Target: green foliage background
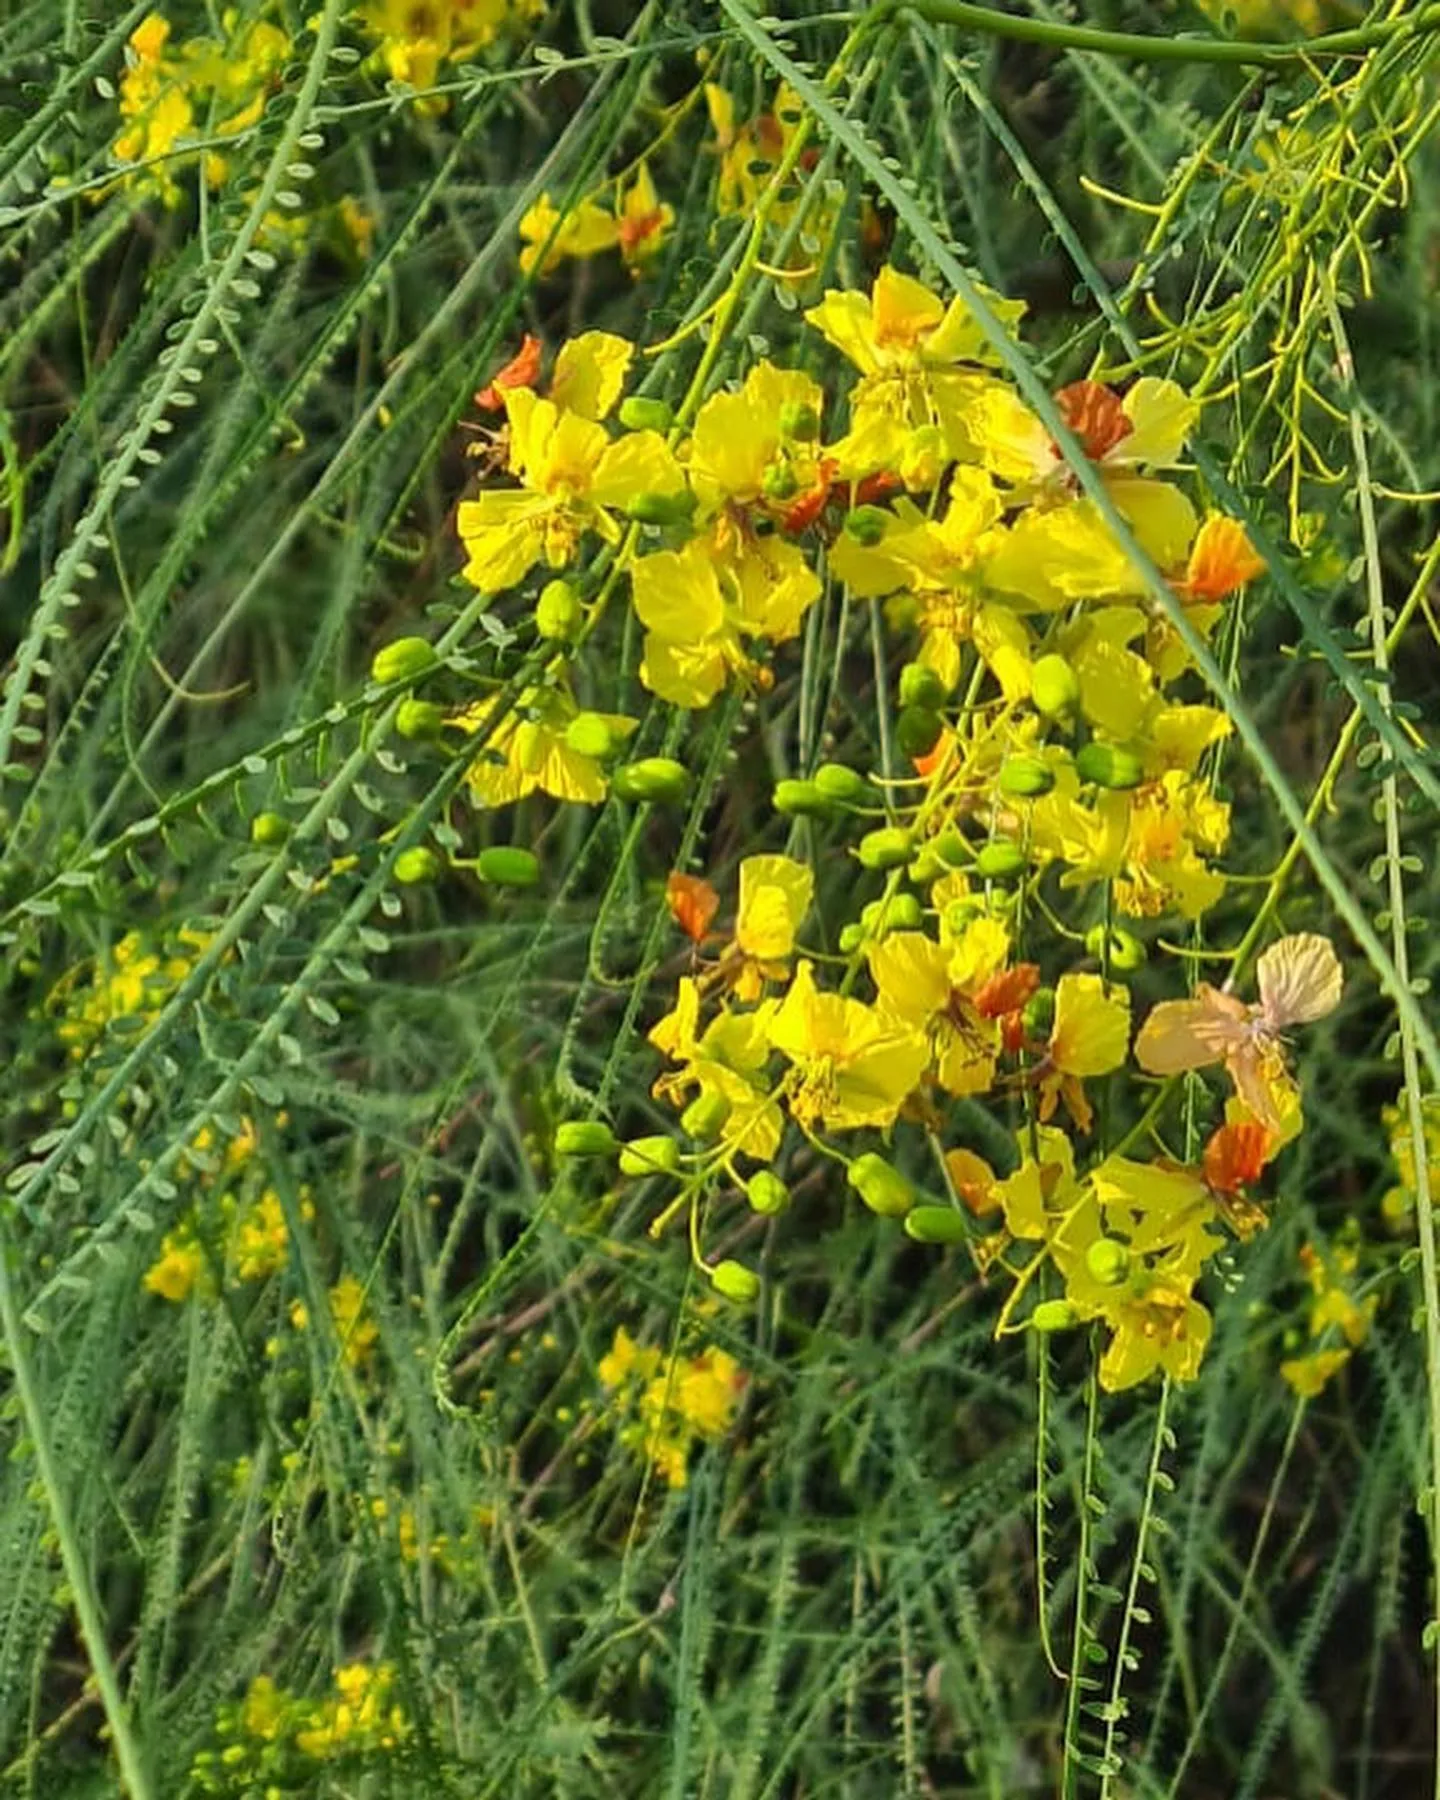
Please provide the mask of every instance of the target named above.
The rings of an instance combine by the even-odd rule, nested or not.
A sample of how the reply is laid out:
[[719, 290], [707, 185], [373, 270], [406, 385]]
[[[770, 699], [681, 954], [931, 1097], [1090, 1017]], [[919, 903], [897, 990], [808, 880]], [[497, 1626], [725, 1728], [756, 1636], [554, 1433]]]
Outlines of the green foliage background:
[[[740, 4], [555, 5], [536, 42], [446, 74], [442, 113], [358, 66], [364, 43], [336, 0], [299, 16], [291, 63], [221, 189], [167, 211], [117, 184], [108, 157], [122, 44], [146, 10], [15, 0], [0, 8], [0, 456], [8, 514], [0, 592], [5, 1203], [0, 1508], [0, 1792], [113, 1794], [120, 1748], [136, 1795], [184, 1795], [221, 1712], [259, 1674], [310, 1695], [355, 1656], [387, 1660], [414, 1733], [401, 1754], [311, 1771], [314, 1794], [772, 1796], [1408, 1797], [1432, 1783], [1430, 1448], [1423, 1269], [1378, 1213], [1394, 1177], [1379, 1113], [1426, 1063], [1439, 773], [1433, 755], [1437, 262], [1436, 33], [1377, 15], [1362, 55], [1253, 66], [1072, 52], [1047, 0], [1023, 9], [1059, 39], [1025, 44], [900, 13], [859, 52], [854, 82], [822, 94], [849, 21], [808, 2], [766, 21]], [[770, 1277], [755, 1313], [702, 1311], [684, 1243], [646, 1239], [647, 1201], [553, 1166], [554, 1121], [598, 1104], [633, 1132], [662, 1125], [644, 1036], [680, 969], [661, 885], [687, 862], [726, 890], [741, 854], [786, 844], [769, 787], [825, 757], [872, 762], [893, 683], [861, 620], [823, 602], [772, 695], [714, 706], [682, 739], [698, 784], [688, 812], [523, 805], [483, 816], [456, 799], [464, 766], [391, 735], [395, 698], [366, 681], [375, 647], [411, 631], [437, 638], [457, 697], [467, 672], [513, 671], [531, 648], [523, 607], [485, 605], [454, 579], [474, 394], [529, 327], [551, 341], [597, 325], [657, 342], [715, 299], [739, 261], [744, 221], [715, 222], [703, 107], [691, 105], [652, 162], [678, 226], [644, 285], [597, 261], [530, 285], [517, 276], [517, 221], [539, 192], [578, 196], [647, 147], [703, 58], [748, 117], [789, 70], [819, 118], [817, 167], [840, 209], [816, 281], [868, 282], [861, 199], [879, 202], [901, 264], [943, 280], [945, 256], [1034, 305], [1033, 369], [1051, 387], [1145, 337], [1154, 368], [1213, 389], [1202, 453], [1273, 564], [1219, 649], [1270, 760], [1230, 752], [1234, 871], [1263, 883], [1298, 844], [1294, 820], [1340, 755], [1279, 914], [1286, 927], [1332, 930], [1352, 972], [1343, 1009], [1305, 1040], [1306, 1133], [1284, 1160], [1270, 1228], [1232, 1262], [1200, 1382], [1097, 1402], [1080, 1342], [1042, 1362], [1028, 1340], [991, 1341], [996, 1306], [959, 1253], [921, 1249], [844, 1201], [821, 1163], [796, 1165], [791, 1213], [728, 1228]], [[186, 1147], [251, 1115], [293, 1240], [285, 1274], [207, 1305], [169, 1306], [140, 1285], [197, 1181]], [[751, 1372], [740, 1424], [669, 1493], [609, 1440], [595, 1371], [619, 1323], [657, 1343], [718, 1343]], [[113, 1032], [77, 1067], [58, 1041], [54, 984], [132, 930], [215, 934], [145, 1034]], [[1344, 1379], [1307, 1406], [1276, 1375], [1307, 1294], [1296, 1253], [1354, 1218], [1373, 1247], [1377, 1323]], [[535, 848], [545, 875], [536, 891], [396, 887], [394, 857], [446, 820], [469, 852], [492, 840]], [[308, 206], [354, 194], [377, 220], [367, 260], [324, 240], [273, 254], [256, 237], [281, 192]], [[642, 712], [641, 750], [673, 751], [683, 728], [637, 684], [634, 645], [617, 628], [576, 672], [589, 703]], [[1062, 1669], [1099, 1671], [1117, 1768], [1093, 1763], [1042, 1648], [1041, 1610]], [[793, 293], [756, 276], [720, 374], [757, 338], [802, 361]], [[372, 1370], [353, 1370], [327, 1326], [326, 1287], [355, 1274], [381, 1336]], [[1188, 6], [1091, 0], [1081, 21], [1105, 30], [1216, 36]], [[647, 392], [676, 399], [699, 348], [694, 339], [650, 364]], [[1213, 929], [1233, 942], [1266, 894], [1238, 883]], [[1408, 607], [1385, 679], [1366, 619]], [[251, 845], [250, 819], [268, 809], [292, 822], [281, 850]], [[817, 917], [833, 936], [849, 894], [840, 855]], [[1407, 944], [1414, 987], [1397, 1010], [1386, 962]], [[1071, 1646], [1081, 1554], [1100, 1580]], [[422, 1548], [402, 1555], [393, 1520], [408, 1507]], [[1314, 517], [1303, 553], [1288, 544], [1291, 509]]]

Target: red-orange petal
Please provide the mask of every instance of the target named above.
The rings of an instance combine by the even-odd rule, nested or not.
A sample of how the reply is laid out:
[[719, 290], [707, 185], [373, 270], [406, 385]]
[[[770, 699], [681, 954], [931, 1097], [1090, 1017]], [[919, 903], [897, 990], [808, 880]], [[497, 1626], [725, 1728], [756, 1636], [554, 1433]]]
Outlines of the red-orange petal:
[[700, 943], [706, 935], [719, 907], [719, 896], [714, 887], [702, 878], [676, 871], [669, 875], [666, 886], [667, 905], [678, 925], [693, 942]]
[[509, 389], [534, 386], [540, 372], [543, 347], [541, 338], [527, 333], [517, 354], [496, 373], [489, 384], [475, 395], [475, 402], [482, 410], [499, 411], [504, 407], [503, 391]]

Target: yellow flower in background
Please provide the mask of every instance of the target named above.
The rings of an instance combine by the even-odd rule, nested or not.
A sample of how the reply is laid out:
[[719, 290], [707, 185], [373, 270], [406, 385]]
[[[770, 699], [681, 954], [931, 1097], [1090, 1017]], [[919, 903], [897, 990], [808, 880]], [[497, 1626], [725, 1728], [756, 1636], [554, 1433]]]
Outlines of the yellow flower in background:
[[[596, 805], [605, 798], [609, 783], [605, 764], [594, 755], [572, 748], [566, 733], [582, 711], [558, 677], [546, 686], [523, 690], [508, 713], [490, 733], [486, 748], [470, 763], [464, 779], [476, 805], [489, 808], [504, 806], [538, 790], [557, 799]], [[484, 730], [500, 702], [486, 699], [450, 716], [448, 724], [471, 735]], [[586, 714], [587, 719], [599, 721], [618, 747], [635, 731], [638, 721], [624, 715]]]
[[188, 975], [211, 936], [187, 927], [179, 930], [167, 941], [154, 942], [136, 930], [128, 933], [93, 963], [75, 965], [52, 989], [46, 1001], [47, 1011], [61, 1014], [56, 1033], [74, 1059], [82, 1059], [108, 1029], [123, 1024], [131, 1029], [148, 1030], [154, 1017]]
[[929, 1047], [922, 1035], [859, 1001], [816, 989], [811, 964], [802, 960], [790, 988], [769, 1025], [769, 1041], [793, 1064], [786, 1097], [792, 1116], [803, 1126], [840, 1130], [866, 1126], [885, 1127], [893, 1123], [901, 1106], [919, 1082], [929, 1059]]
[[659, 255], [674, 223], [674, 208], [660, 200], [647, 164], [643, 159], [636, 170], [634, 181], [620, 195], [616, 213], [617, 239], [625, 265], [636, 275], [642, 274]]
[[266, 1189], [253, 1205], [240, 1213], [232, 1229], [229, 1247], [236, 1275], [240, 1281], [256, 1281], [278, 1272], [286, 1266], [289, 1247], [288, 1230], [278, 1196], [272, 1189]]
[[184, 1303], [202, 1280], [204, 1269], [203, 1253], [192, 1231], [187, 1226], [164, 1236], [159, 1257], [143, 1277], [142, 1284], [146, 1291], [175, 1304]]
[[391, 79], [422, 91], [434, 85], [442, 63], [468, 60], [492, 44], [507, 26], [529, 24], [544, 11], [538, 0], [364, 0], [359, 11], [360, 28], [376, 42], [375, 58]]
[[642, 1456], [673, 1489], [687, 1485], [689, 1456], [697, 1443], [718, 1441], [731, 1429], [748, 1377], [738, 1361], [728, 1353], [709, 1346], [693, 1356], [665, 1356], [657, 1346], [639, 1345], [621, 1325], [598, 1369], [602, 1383], [613, 1394], [612, 1404], [620, 1420], [619, 1440]]
[[347, 1273], [328, 1291], [332, 1319], [345, 1362], [353, 1368], [361, 1368], [368, 1362], [379, 1339], [379, 1328], [365, 1311], [365, 1294], [363, 1286], [354, 1275]]

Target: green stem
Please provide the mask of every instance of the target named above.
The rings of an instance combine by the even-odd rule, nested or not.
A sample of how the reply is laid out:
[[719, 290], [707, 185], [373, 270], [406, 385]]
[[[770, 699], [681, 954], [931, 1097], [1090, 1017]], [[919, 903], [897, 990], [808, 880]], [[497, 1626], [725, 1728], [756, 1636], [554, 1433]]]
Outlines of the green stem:
[[1001, 12], [966, 0], [883, 0], [873, 11], [877, 28], [903, 10], [936, 24], [951, 24], [986, 35], [1039, 44], [1060, 50], [1083, 51], [1136, 60], [1274, 68], [1319, 57], [1360, 56], [1404, 32], [1425, 32], [1440, 28], [1440, 4], [1427, 5], [1413, 16], [1290, 42], [1246, 42], [1217, 38], [1134, 34], [1060, 23]]

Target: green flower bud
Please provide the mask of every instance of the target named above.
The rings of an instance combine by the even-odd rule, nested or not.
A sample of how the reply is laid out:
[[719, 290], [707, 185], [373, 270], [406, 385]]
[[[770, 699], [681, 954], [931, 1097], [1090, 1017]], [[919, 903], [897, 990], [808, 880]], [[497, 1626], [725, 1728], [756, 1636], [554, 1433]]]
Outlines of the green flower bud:
[[866, 936], [878, 936], [888, 931], [917, 929], [923, 921], [924, 910], [917, 896], [903, 891], [889, 897], [868, 903], [862, 910], [861, 924]]
[[844, 526], [845, 533], [864, 547], [873, 547], [881, 543], [894, 516], [884, 509], [873, 505], [862, 505], [853, 508], [845, 515]]
[[567, 640], [573, 637], [583, 621], [584, 610], [576, 589], [567, 581], [557, 578], [547, 583], [540, 595], [536, 606], [535, 621], [538, 634], [546, 639]]
[[934, 749], [943, 731], [943, 720], [939, 713], [922, 706], [907, 706], [900, 712], [896, 727], [896, 740], [902, 752], [911, 759], [925, 757]]
[[1037, 1039], [1047, 1039], [1053, 1027], [1056, 1009], [1055, 989], [1043, 986], [1035, 992], [1023, 1010], [1022, 1024], [1027, 1036]]
[[840, 952], [849, 956], [866, 941], [868, 934], [863, 924], [851, 922], [842, 927], [838, 940]]
[[918, 1205], [905, 1216], [904, 1228], [908, 1236], [920, 1242], [934, 1244], [953, 1244], [963, 1241], [967, 1234], [966, 1224], [962, 1216], [954, 1207], [946, 1205]]
[[783, 461], [769, 464], [763, 473], [761, 483], [762, 494], [770, 501], [783, 503], [792, 499], [798, 491], [799, 482], [789, 464]]
[[914, 1191], [908, 1181], [879, 1155], [872, 1152], [863, 1154], [849, 1165], [847, 1179], [868, 1208], [883, 1217], [902, 1217], [914, 1207], [916, 1198]]
[[525, 849], [507, 846], [495, 846], [482, 851], [476, 861], [476, 871], [480, 879], [497, 885], [527, 888], [537, 884], [540, 873], [539, 863], [533, 853]]
[[1031, 1313], [1029, 1321], [1031, 1329], [1045, 1334], [1066, 1329], [1077, 1323], [1076, 1311], [1069, 1301], [1056, 1299], [1039, 1302]]
[[395, 730], [401, 737], [411, 740], [432, 738], [438, 735], [445, 724], [447, 710], [439, 704], [408, 696], [399, 703], [395, 718]]
[[427, 847], [417, 846], [405, 850], [397, 857], [393, 866], [394, 879], [403, 884], [410, 885], [426, 883], [434, 880], [442, 870], [443, 865], [439, 857]]
[[1042, 796], [1050, 792], [1055, 784], [1055, 775], [1050, 765], [1038, 757], [1028, 756], [1016, 756], [1008, 759], [1002, 766], [998, 780], [999, 790], [1009, 798], [1030, 798]]
[[722, 1131], [731, 1111], [731, 1104], [724, 1094], [713, 1090], [698, 1095], [685, 1107], [680, 1118], [682, 1129], [690, 1136], [702, 1142], [715, 1140]]
[[1063, 656], [1051, 653], [1037, 659], [1031, 670], [1031, 687], [1032, 699], [1037, 711], [1046, 718], [1060, 720], [1073, 713], [1080, 700], [1079, 681], [1073, 668]]
[[779, 424], [782, 435], [793, 440], [804, 442], [812, 441], [818, 437], [820, 430], [820, 419], [815, 407], [803, 402], [791, 401], [783, 405], [779, 414]]
[[624, 1176], [639, 1177], [660, 1173], [673, 1173], [678, 1167], [680, 1159], [679, 1146], [670, 1135], [654, 1134], [631, 1140], [621, 1145], [619, 1155], [619, 1169]]
[[1128, 1247], [1118, 1239], [1100, 1236], [1087, 1247], [1085, 1260], [1088, 1272], [1097, 1283], [1106, 1286], [1117, 1286], [1125, 1280], [1130, 1268], [1130, 1253]]
[[578, 755], [602, 761], [611, 756], [618, 747], [611, 728], [602, 716], [592, 712], [581, 712], [569, 722], [565, 735], [566, 746]]
[[1022, 876], [1028, 865], [1026, 855], [1018, 845], [1008, 840], [994, 840], [983, 846], [976, 856], [975, 867], [977, 874], [987, 880], [1010, 881]]
[[695, 510], [696, 498], [687, 488], [674, 492], [641, 494], [625, 507], [629, 517], [641, 524], [663, 527], [682, 525], [688, 522]]
[[948, 872], [947, 866], [935, 853], [932, 847], [927, 846], [918, 853], [907, 868], [907, 879], [918, 885], [924, 885], [936, 880]]
[[435, 652], [431, 644], [423, 638], [412, 636], [396, 640], [381, 648], [372, 660], [371, 679], [384, 686], [400, 680], [416, 677], [432, 666], [436, 659]]
[[250, 837], [252, 842], [262, 847], [275, 847], [285, 842], [292, 828], [286, 819], [272, 811], [263, 811], [252, 818], [250, 826]]
[[868, 833], [861, 839], [856, 853], [861, 864], [868, 869], [883, 871], [900, 866], [909, 861], [914, 851], [913, 833], [901, 827], [884, 827]]
[[608, 1156], [616, 1150], [616, 1141], [610, 1126], [600, 1121], [569, 1121], [560, 1124], [556, 1130], [554, 1144], [556, 1155], [563, 1157], [589, 1157]]
[[823, 793], [815, 782], [790, 779], [777, 782], [772, 795], [772, 804], [776, 811], [786, 816], [803, 816], [826, 817], [834, 812], [834, 803]]
[[864, 804], [873, 797], [873, 788], [863, 775], [846, 765], [834, 762], [822, 764], [815, 772], [812, 785], [828, 800], [843, 804], [856, 805]]
[[789, 1202], [789, 1191], [785, 1183], [770, 1170], [762, 1169], [753, 1174], [746, 1183], [745, 1191], [750, 1208], [759, 1215], [773, 1216], [781, 1212]]
[[971, 899], [961, 899], [950, 903], [945, 912], [943, 921], [945, 933], [958, 938], [974, 920], [982, 916], [985, 910], [981, 904]]
[[[1123, 927], [1113, 926], [1109, 930], [1108, 953], [1108, 965], [1113, 971], [1130, 972], [1142, 966], [1147, 959], [1146, 945]], [[1106, 929], [1102, 923], [1088, 931], [1085, 941], [1087, 952], [1102, 963], [1106, 961]]]
[[970, 850], [967, 841], [961, 832], [954, 828], [949, 828], [932, 840], [931, 848], [944, 864], [951, 869], [962, 868], [970, 859]]
[[638, 396], [632, 396], [623, 401], [618, 410], [618, 422], [627, 430], [653, 430], [663, 435], [669, 431], [674, 421], [673, 410], [665, 401]]
[[947, 700], [947, 690], [938, 672], [927, 664], [912, 662], [902, 668], [899, 680], [899, 698], [902, 707], [922, 707], [937, 712]]
[[1140, 786], [1145, 778], [1142, 759], [1133, 752], [1117, 746], [1092, 741], [1081, 748], [1075, 755], [1075, 768], [1081, 780], [1112, 791], [1128, 791]]
[[756, 1299], [760, 1290], [759, 1278], [744, 1265], [732, 1259], [726, 1259], [715, 1266], [710, 1272], [711, 1281], [716, 1291], [725, 1298], [738, 1305], [749, 1305]]
[[620, 799], [635, 802], [677, 801], [683, 798], [690, 785], [690, 774], [684, 765], [670, 758], [650, 757], [627, 764], [616, 770], [612, 778], [612, 789]]

